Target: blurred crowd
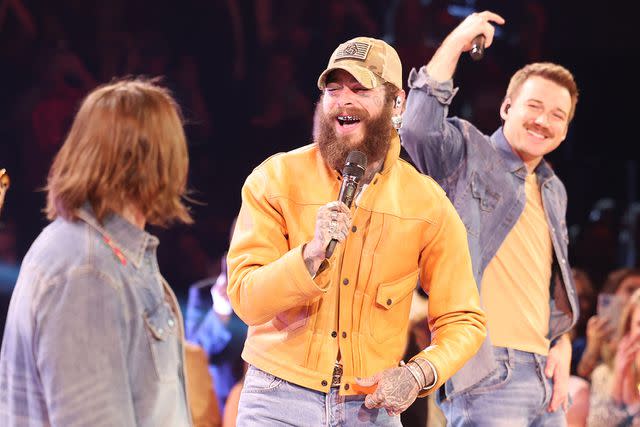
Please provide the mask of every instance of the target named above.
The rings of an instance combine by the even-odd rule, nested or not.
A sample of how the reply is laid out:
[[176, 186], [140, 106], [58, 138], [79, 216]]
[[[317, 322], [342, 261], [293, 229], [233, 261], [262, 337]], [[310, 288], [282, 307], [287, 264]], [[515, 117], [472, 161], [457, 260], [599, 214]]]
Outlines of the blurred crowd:
[[[511, 72], [525, 63], [549, 58], [549, 9], [544, 1], [511, 2], [420, 0], [231, 0], [170, 2], [137, 0], [88, 1], [0, 0], [0, 168], [7, 168], [13, 180], [0, 221], [0, 323], [1, 328], [21, 258], [45, 223], [43, 187], [51, 160], [61, 144], [82, 97], [95, 86], [124, 75], [158, 76], [173, 92], [181, 105], [186, 125], [191, 160], [189, 181], [195, 225], [151, 230], [160, 237], [159, 260], [162, 273], [173, 286], [185, 311], [187, 338], [205, 350], [217, 398], [218, 422], [233, 425], [233, 405], [244, 370], [240, 355], [247, 328], [225, 303], [226, 273], [224, 259], [230, 227], [240, 205], [240, 187], [250, 171], [269, 155], [310, 143], [313, 108], [319, 94], [315, 81], [332, 49], [341, 42], [357, 35], [381, 36], [395, 46], [402, 60], [405, 79], [412, 67], [419, 67], [435, 51], [438, 42], [472, 10], [495, 9], [508, 18], [510, 24], [497, 34], [494, 48], [484, 60], [455, 76], [463, 91], [452, 106], [454, 114], [471, 120], [487, 133], [499, 125], [495, 110], [504, 95], [502, 91]], [[574, 332], [573, 388], [574, 404], [570, 421], [582, 426], [591, 400], [593, 417], [599, 417], [612, 381], [621, 384], [616, 398], [640, 407], [637, 396], [630, 398], [627, 385], [639, 386], [640, 376], [629, 362], [637, 352], [640, 297], [639, 247], [640, 204], [607, 197], [587, 206], [586, 190], [572, 191], [572, 183], [583, 181], [579, 171], [571, 171], [572, 134], [554, 162], [566, 180], [573, 209], [570, 216], [570, 251], [581, 302], [581, 318]], [[425, 425], [428, 410], [426, 402], [402, 416], [405, 425]], [[424, 317], [417, 314], [409, 346], [425, 347]]]

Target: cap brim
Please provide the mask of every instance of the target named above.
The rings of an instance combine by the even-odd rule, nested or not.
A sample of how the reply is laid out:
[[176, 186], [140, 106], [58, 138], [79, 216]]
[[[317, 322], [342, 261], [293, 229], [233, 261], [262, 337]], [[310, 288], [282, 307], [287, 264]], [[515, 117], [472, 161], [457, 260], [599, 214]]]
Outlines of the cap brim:
[[344, 63], [339, 65], [334, 65], [326, 69], [318, 78], [317, 85], [320, 90], [324, 90], [326, 83], [326, 76], [333, 71], [339, 69], [343, 70], [351, 74], [361, 84], [368, 89], [372, 89], [383, 83], [382, 79], [370, 70], [357, 64], [351, 63]]

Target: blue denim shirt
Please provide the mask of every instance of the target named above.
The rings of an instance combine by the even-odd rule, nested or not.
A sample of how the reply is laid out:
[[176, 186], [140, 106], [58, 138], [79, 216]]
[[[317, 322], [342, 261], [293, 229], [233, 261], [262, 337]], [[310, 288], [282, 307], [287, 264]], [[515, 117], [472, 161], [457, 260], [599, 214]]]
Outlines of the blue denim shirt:
[[25, 256], [11, 301], [0, 356], [0, 425], [4, 427], [43, 426], [191, 426], [185, 386], [182, 319], [176, 299], [159, 272], [156, 255], [159, 240], [116, 215], [107, 216], [102, 227], [86, 205], [79, 212], [80, 219], [72, 222], [58, 218], [43, 230]]
[[[451, 80], [439, 84], [428, 76], [425, 66], [420, 71], [412, 70], [409, 77], [410, 91], [400, 133], [403, 145], [420, 171], [431, 176], [444, 188], [466, 226], [475, 279], [480, 290], [483, 272], [524, 210], [526, 167], [520, 158], [514, 153], [500, 128], [491, 136], [485, 135], [467, 121], [457, 118], [447, 118], [448, 108], [456, 92]], [[570, 329], [578, 318], [578, 302], [568, 261], [568, 235], [565, 217], [567, 198], [565, 187], [544, 159], [535, 170], [541, 190], [544, 209], [550, 230], [554, 254], [554, 275], [550, 288], [551, 299], [550, 304], [549, 339], [553, 340]], [[496, 368], [489, 337], [478, 352], [445, 386], [446, 395], [451, 396], [472, 386]]]

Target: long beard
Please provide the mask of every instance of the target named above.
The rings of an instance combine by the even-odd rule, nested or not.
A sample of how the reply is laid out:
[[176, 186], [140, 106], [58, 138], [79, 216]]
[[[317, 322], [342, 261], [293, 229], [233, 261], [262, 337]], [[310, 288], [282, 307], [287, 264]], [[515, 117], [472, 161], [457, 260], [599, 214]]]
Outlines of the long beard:
[[338, 171], [342, 170], [349, 152], [356, 150], [363, 152], [367, 157], [367, 163], [371, 164], [384, 158], [389, 148], [392, 135], [395, 130], [392, 125], [391, 119], [392, 113], [392, 104], [386, 105], [379, 115], [373, 118], [364, 111], [359, 109], [347, 109], [346, 114], [355, 115], [361, 118], [361, 123], [364, 127], [364, 138], [355, 144], [345, 141], [346, 137], [340, 137], [336, 134], [334, 126], [336, 117], [340, 113], [345, 113], [345, 110], [326, 113], [322, 111], [322, 101], [316, 104], [314, 116], [313, 137], [315, 142], [318, 146], [321, 154], [329, 166]]

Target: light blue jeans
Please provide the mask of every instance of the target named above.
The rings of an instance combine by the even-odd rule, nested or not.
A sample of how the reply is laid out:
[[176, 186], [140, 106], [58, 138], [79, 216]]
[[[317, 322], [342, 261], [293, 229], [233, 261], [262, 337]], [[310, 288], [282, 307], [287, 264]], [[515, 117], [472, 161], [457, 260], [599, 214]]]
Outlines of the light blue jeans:
[[350, 396], [338, 396], [338, 388], [332, 388], [328, 394], [299, 386], [276, 377], [253, 366], [249, 366], [245, 377], [244, 384], [239, 403], [237, 426], [241, 427], [268, 426], [294, 426], [298, 427], [341, 426], [377, 426], [394, 427], [401, 426], [400, 416], [390, 417], [384, 409], [367, 409], [364, 405], [364, 395]]
[[448, 421], [448, 426], [457, 427], [470, 426], [505, 427], [562, 427], [566, 426], [566, 412], [561, 408], [552, 413], [547, 411], [553, 388], [552, 380], [547, 378], [544, 373], [547, 357], [536, 354], [507, 348], [495, 347], [494, 352], [498, 366], [494, 372], [469, 389], [440, 402], [440, 406]]

